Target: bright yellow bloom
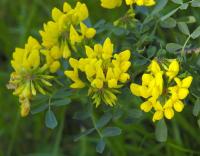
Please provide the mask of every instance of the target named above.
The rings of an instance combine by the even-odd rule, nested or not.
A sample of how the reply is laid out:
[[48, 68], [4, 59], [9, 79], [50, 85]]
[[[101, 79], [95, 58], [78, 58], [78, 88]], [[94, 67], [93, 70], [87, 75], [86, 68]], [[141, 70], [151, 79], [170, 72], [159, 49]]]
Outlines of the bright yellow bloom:
[[86, 37], [86, 38], [90, 39], [94, 37], [96, 33], [96, 30], [93, 28], [88, 28], [85, 24], [81, 22], [80, 25], [82, 36]]
[[[139, 6], [151, 6], [155, 5], [155, 0], [135, 0], [135, 3]], [[132, 1], [133, 1], [134, 0], [132, 0]]]
[[188, 87], [189, 88], [191, 84], [193, 79], [192, 76], [188, 76], [188, 77], [182, 80], [182, 81], [178, 78], [176, 78], [174, 79], [177, 84], [178, 85], [169, 88], [171, 95], [172, 93], [172, 98], [176, 100], [177, 99], [181, 99], [181, 100], [186, 98], [189, 93]]
[[162, 94], [163, 88], [163, 80], [162, 75], [163, 77], [163, 73], [160, 68], [160, 67], [156, 61], [154, 59], [150, 65], [149, 64], [148, 71], [152, 72], [148, 74], [143, 74], [142, 79], [142, 85], [139, 85], [132, 83], [130, 87], [131, 90], [134, 95], [143, 97], [144, 98], [149, 98], [151, 96], [155, 98], [156, 99]]
[[[111, 9], [121, 6], [122, 2], [122, 0], [101, 0], [101, 6], [108, 9]], [[125, 0], [125, 1], [127, 5], [131, 5], [135, 4], [139, 6], [151, 6], [155, 5], [155, 0]]]
[[[129, 60], [130, 58], [130, 51], [126, 50], [118, 54], [113, 54], [113, 52], [114, 46], [109, 38], [108, 38], [104, 41], [103, 45], [98, 44], [94, 45], [94, 48], [88, 47], [90, 46], [85, 46], [85, 48], [86, 58], [81, 58], [77, 60], [70, 58], [70, 64], [73, 69], [69, 71], [69, 70], [65, 72], [66, 76], [70, 78], [73, 82], [81, 81], [79, 77], [78, 76], [78, 71], [80, 71], [85, 74], [85, 76], [88, 82], [85, 83], [89, 84], [89, 89], [88, 94], [91, 95], [93, 100], [97, 107], [101, 102], [102, 101], [108, 105], [112, 106], [115, 105], [117, 99], [114, 93], [118, 92], [117, 89], [123, 86], [123, 84], [127, 82], [130, 77], [128, 73], [127, 72], [131, 64]], [[80, 88], [84, 86], [79, 86], [76, 88]], [[72, 76], [72, 73], [76, 73], [76, 74]]]
[[[172, 119], [174, 116], [176, 110], [176, 112], [180, 112], [183, 110], [184, 106], [183, 102], [181, 100], [185, 98], [186, 98], [189, 93], [188, 87], [189, 88], [190, 86], [193, 78], [190, 76], [186, 77], [185, 79], [181, 80], [174, 76], [177, 76], [179, 71], [179, 65], [177, 61], [175, 60], [171, 61], [171, 62], [168, 68], [163, 64], [161, 64], [162, 66], [155, 60], [154, 59], [148, 67], [147, 72], [149, 73], [144, 73], [142, 76], [142, 85], [140, 85], [133, 83], [130, 85], [130, 89], [132, 93], [134, 95], [142, 97], [147, 100], [140, 105], [141, 110], [145, 112], [148, 112], [154, 109], [153, 122], [160, 120], [165, 117], [167, 119]], [[167, 88], [166, 85], [168, 86], [172, 83], [171, 80], [175, 81], [177, 85], [172, 87]], [[167, 79], [163, 77], [165, 76], [169, 77], [170, 81], [164, 82], [164, 80], [168, 80]], [[160, 68], [164, 66], [164, 69]]]
[[179, 62], [178, 64], [177, 60], [173, 60], [170, 64], [168, 69], [166, 73], [166, 74], [169, 78], [169, 80], [172, 80], [179, 72]]
[[41, 48], [41, 46], [37, 40], [32, 37], [29, 37], [24, 49], [20, 48], [16, 48], [14, 53], [13, 54], [13, 60], [11, 61], [12, 67], [13, 67], [15, 71], [11, 74], [10, 79], [8, 86], [9, 89], [13, 89], [14, 90], [13, 94], [19, 96], [19, 101], [21, 104], [21, 116], [24, 116], [23, 117], [28, 115], [30, 110], [30, 102], [32, 98], [32, 97], [36, 95], [38, 90], [41, 94], [45, 94], [45, 90], [43, 89], [41, 85], [47, 86], [51, 86], [51, 83], [47, 81], [51, 79], [54, 77], [45, 74], [45, 71], [48, 71], [48, 67], [47, 64], [42, 64], [41, 62], [41, 58], [42, 56], [40, 52]]
[[101, 6], [108, 9], [111, 9], [121, 6], [122, 2], [122, 0], [101, 0]]
[[83, 22], [84, 20], [88, 18], [88, 11], [87, 6], [83, 3], [77, 2], [76, 6], [72, 9], [71, 5], [65, 2], [63, 6], [63, 11], [62, 11], [57, 8], [53, 8], [52, 11], [52, 21], [47, 22], [47, 24], [44, 24], [44, 30], [39, 31], [42, 38], [42, 44], [45, 48], [46, 49], [42, 52], [44, 53], [46, 57], [47, 63], [50, 69], [50, 72], [54, 73], [58, 70], [60, 66], [58, 62], [56, 62], [60, 60], [59, 59], [63, 58], [67, 59], [71, 56], [71, 52], [72, 50], [76, 51], [76, 46], [81, 45], [79, 44], [85, 40], [90, 39], [94, 37], [96, 33], [96, 31], [94, 28], [90, 28], [86, 26]]
[[70, 40], [73, 46], [74, 45], [76, 44], [74, 43], [80, 43], [82, 40], [82, 36], [80, 36], [73, 26], [74, 25], [71, 25], [70, 30]]

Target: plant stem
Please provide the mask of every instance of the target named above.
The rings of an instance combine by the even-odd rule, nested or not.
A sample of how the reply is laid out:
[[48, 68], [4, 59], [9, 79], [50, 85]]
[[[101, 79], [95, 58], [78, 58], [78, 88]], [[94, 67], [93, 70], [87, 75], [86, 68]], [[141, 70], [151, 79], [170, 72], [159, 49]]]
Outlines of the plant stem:
[[55, 146], [54, 144], [53, 152], [52, 156], [58, 156], [59, 148], [61, 142], [62, 132], [64, 127], [65, 115], [65, 109], [63, 109], [61, 113], [61, 117], [60, 115], [61, 119], [60, 124], [56, 137]]
[[185, 57], [185, 48], [187, 44], [191, 37], [190, 35], [189, 35], [184, 44], [181, 51], [181, 56]]
[[19, 113], [17, 111], [16, 116], [16, 118], [13, 129], [10, 143], [8, 147], [8, 151], [7, 156], [11, 156], [12, 155], [13, 145], [14, 145], [17, 133], [17, 129], [19, 125], [20, 117]]
[[93, 125], [98, 134], [99, 134], [100, 138], [103, 138], [103, 136], [101, 132], [97, 127], [96, 125], [96, 121], [93, 111], [93, 105], [92, 108], [91, 117]]

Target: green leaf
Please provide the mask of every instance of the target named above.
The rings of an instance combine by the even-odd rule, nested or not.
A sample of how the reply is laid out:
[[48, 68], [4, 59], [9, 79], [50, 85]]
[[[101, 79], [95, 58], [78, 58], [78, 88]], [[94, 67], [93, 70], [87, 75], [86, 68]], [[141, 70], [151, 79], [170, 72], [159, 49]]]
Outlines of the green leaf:
[[194, 116], [198, 116], [198, 115], [200, 112], [200, 98], [198, 98], [195, 103], [193, 109], [193, 114]]
[[52, 106], [62, 106], [67, 105], [71, 103], [71, 99], [67, 98], [61, 100], [57, 100], [51, 103]]
[[180, 9], [182, 10], [186, 10], [188, 8], [189, 4], [185, 3], [181, 5]]
[[161, 18], [161, 21], [164, 21], [165, 20], [174, 14], [180, 9], [178, 8], [177, 8], [173, 10]]
[[107, 123], [108, 125], [108, 123], [112, 118], [112, 114], [110, 113], [105, 113], [99, 120], [98, 122], [97, 120], [96, 126], [97, 128], [101, 128], [105, 126]]
[[160, 142], [166, 142], [168, 133], [167, 127], [164, 119], [163, 119], [159, 121], [158, 122], [156, 125], [156, 129], [155, 133], [156, 137], [156, 140]]
[[197, 22], [196, 21], [196, 18], [193, 16], [185, 16], [187, 17], [182, 17], [177, 20], [179, 22], [184, 22], [188, 24], [193, 23]]
[[193, 0], [191, 6], [194, 7], [200, 7], [200, 0]]
[[160, 0], [158, 1], [157, 1], [156, 5], [153, 10], [151, 14], [153, 15], [159, 13], [162, 9], [163, 11], [163, 9], [166, 5], [168, 2], [168, 0]]
[[92, 129], [86, 130], [78, 135], [78, 136], [75, 137], [74, 141], [77, 141], [81, 139], [81, 138], [90, 134], [93, 132], [94, 132], [95, 128], [90, 128]]
[[171, 53], [175, 52], [180, 49], [182, 49], [182, 45], [180, 45], [176, 43], [168, 43], [166, 46], [166, 50]]
[[175, 19], [170, 17], [165, 20], [160, 22], [161, 27], [166, 28], [172, 28], [176, 27], [176, 20], [173, 20]]
[[141, 110], [137, 109], [132, 109], [134, 110], [129, 110], [128, 113], [129, 116], [134, 118], [138, 119], [142, 117], [143, 113]]
[[55, 116], [53, 112], [49, 109], [46, 113], [45, 120], [46, 127], [51, 128], [49, 129], [54, 129], [57, 125], [57, 121]]
[[96, 148], [96, 152], [100, 153], [101, 154], [102, 154], [105, 148], [105, 141], [102, 139], [100, 139], [97, 144]]
[[34, 114], [32, 115], [42, 112], [48, 108], [48, 104], [44, 104], [40, 106], [31, 110], [31, 114]]
[[171, 0], [173, 3], [178, 4], [183, 4], [183, 0]]
[[198, 27], [197, 27], [191, 35], [192, 38], [195, 39], [199, 37], [200, 35], [200, 26]]
[[103, 129], [102, 133], [104, 137], [109, 137], [116, 136], [121, 134], [121, 129], [117, 127], [105, 127], [107, 128]]
[[178, 25], [179, 30], [184, 34], [186, 35], [190, 35], [190, 32], [186, 23], [182, 22], [179, 22]]
[[156, 53], [157, 49], [155, 46], [151, 46], [147, 49], [147, 53], [148, 57], [149, 58], [153, 57]]
[[85, 110], [86, 111], [81, 111], [77, 112], [74, 114], [73, 119], [80, 120], [84, 120], [89, 118], [91, 114], [91, 113]]

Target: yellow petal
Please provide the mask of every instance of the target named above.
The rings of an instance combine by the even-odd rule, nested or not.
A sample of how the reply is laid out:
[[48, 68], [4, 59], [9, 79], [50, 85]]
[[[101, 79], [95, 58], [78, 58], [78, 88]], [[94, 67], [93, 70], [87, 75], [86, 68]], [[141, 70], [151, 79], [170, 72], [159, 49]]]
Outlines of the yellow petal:
[[184, 88], [180, 88], [179, 87], [178, 94], [179, 99], [185, 99], [189, 93], [189, 90]]
[[141, 96], [140, 90], [141, 86], [142, 85], [140, 85], [133, 83], [130, 85], [130, 89], [133, 95], [140, 96]]
[[85, 85], [82, 81], [78, 80], [80, 81], [75, 81], [74, 83], [70, 85], [70, 87], [75, 89], [80, 88], [84, 88], [85, 86]]
[[153, 122], [158, 121], [156, 120], [161, 120], [163, 117], [163, 112], [161, 111], [156, 111], [153, 116]]
[[50, 53], [51, 57], [55, 59], [58, 59], [62, 57], [62, 52], [58, 46], [55, 46], [51, 48]]
[[144, 111], [145, 112], [149, 112], [152, 108], [152, 103], [150, 101], [146, 101], [140, 105], [140, 109]]
[[122, 0], [101, 0], [101, 6], [108, 9], [112, 9], [118, 7], [122, 4]]
[[71, 10], [72, 10], [71, 5], [69, 3], [65, 2], [63, 5], [63, 12], [67, 13], [68, 12]]
[[173, 60], [169, 66], [168, 70], [167, 70], [166, 74], [169, 78], [170, 80], [176, 76], [178, 74], [179, 70], [179, 62], [178, 64], [177, 60]]
[[147, 87], [145, 86], [141, 86], [140, 89], [140, 93], [142, 97], [147, 98], [151, 95]]
[[127, 73], [122, 73], [119, 78], [119, 81], [123, 83], [127, 82], [130, 78], [130, 75]]
[[127, 61], [125, 61], [121, 63], [120, 68], [121, 66], [121, 71], [123, 72], [127, 72], [130, 66], [131, 66], [131, 62]]
[[110, 38], [108, 38], [104, 41], [103, 48], [103, 57], [104, 59], [108, 59], [112, 57], [113, 49], [113, 44], [111, 42]]
[[70, 57], [69, 62], [72, 68], [78, 68], [79, 62], [77, 59], [71, 58]]
[[59, 61], [55, 61], [50, 65], [49, 69], [50, 67], [50, 72], [53, 73], [57, 72], [60, 67], [61, 66]]
[[166, 118], [168, 119], [172, 119], [174, 115], [174, 113], [173, 109], [169, 107], [170, 108], [166, 108], [164, 112]]
[[119, 54], [121, 62], [122, 61], [128, 61], [130, 58], [131, 53], [130, 50], [126, 50], [124, 51]]
[[193, 78], [192, 76], [190, 76], [186, 77], [186, 78], [182, 80], [182, 87], [187, 88], [189, 88], [192, 82]]
[[179, 100], [175, 102], [174, 105], [174, 109], [178, 112], [182, 112], [182, 111], [184, 107], [184, 105], [182, 101]]
[[53, 20], [57, 22], [63, 14], [58, 8], [53, 8], [52, 11], [52, 16]]
[[93, 80], [91, 84], [92, 86], [93, 87], [99, 89], [103, 88], [103, 81], [100, 79], [96, 79], [94, 80]]
[[135, 0], [125, 0], [125, 1], [127, 5], [131, 5], [135, 3]]
[[143, 74], [142, 77], [142, 85], [149, 85], [153, 78], [154, 77], [150, 74]]
[[108, 87], [111, 88], [117, 88], [118, 84], [117, 86], [117, 80], [116, 79], [112, 79], [108, 81]]

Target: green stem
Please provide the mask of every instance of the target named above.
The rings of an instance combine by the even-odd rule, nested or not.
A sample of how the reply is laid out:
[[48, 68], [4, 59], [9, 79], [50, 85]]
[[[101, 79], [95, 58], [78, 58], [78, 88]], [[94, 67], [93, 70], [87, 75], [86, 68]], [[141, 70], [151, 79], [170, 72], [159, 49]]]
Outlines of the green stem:
[[190, 35], [189, 35], [184, 44], [181, 51], [181, 56], [185, 57], [185, 48], [191, 37]]
[[97, 127], [96, 125], [96, 121], [93, 111], [93, 105], [92, 108], [91, 117], [93, 125], [98, 134], [99, 134], [100, 138], [103, 138], [103, 136], [101, 132]]
[[62, 132], [64, 127], [65, 117], [65, 109], [63, 109], [61, 113], [61, 119], [60, 124], [56, 137], [55, 146], [54, 144], [53, 152], [52, 156], [58, 156], [59, 148], [61, 142]]
[[17, 133], [17, 129], [19, 125], [20, 117], [19, 113], [17, 111], [16, 115], [16, 119], [14, 124], [14, 128], [13, 129], [10, 143], [8, 147], [8, 151], [7, 156], [11, 156], [12, 155], [13, 145], [14, 145]]

